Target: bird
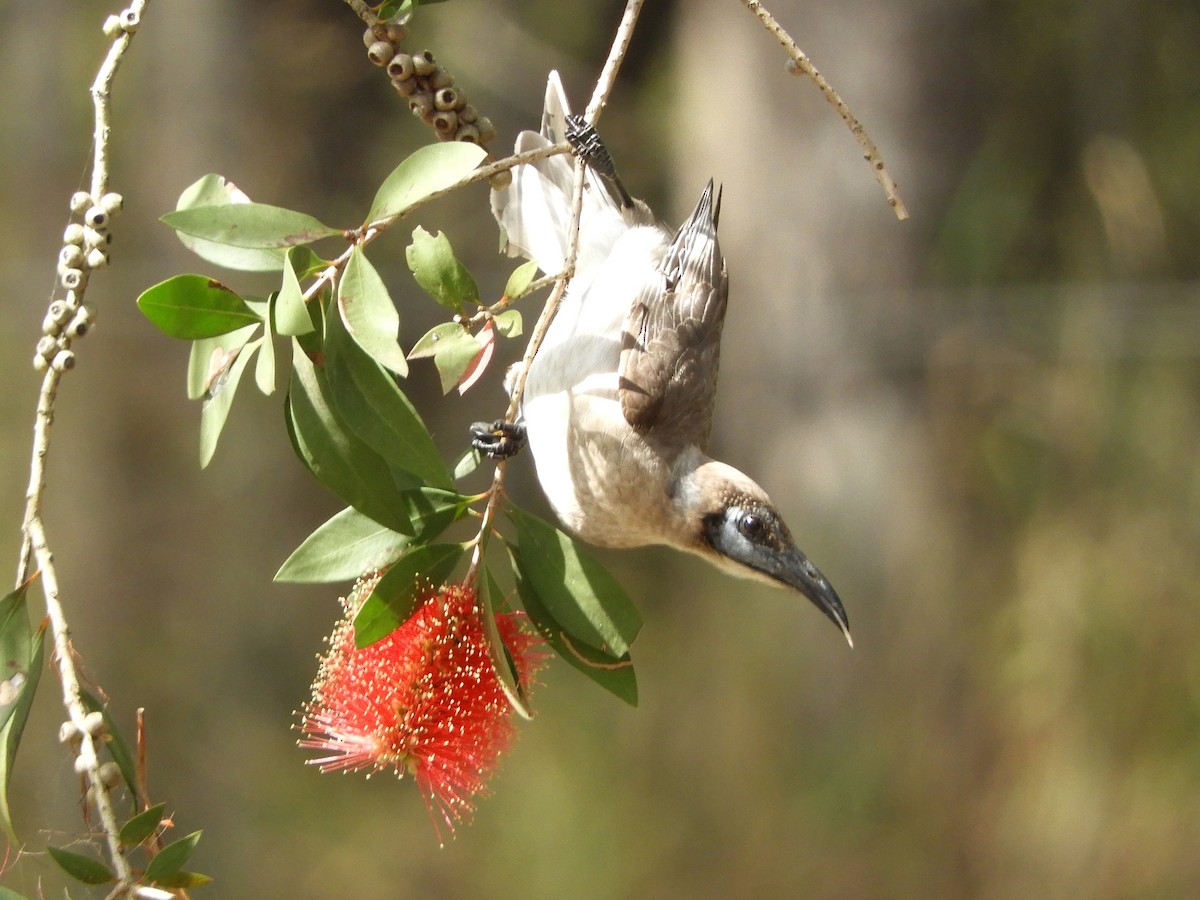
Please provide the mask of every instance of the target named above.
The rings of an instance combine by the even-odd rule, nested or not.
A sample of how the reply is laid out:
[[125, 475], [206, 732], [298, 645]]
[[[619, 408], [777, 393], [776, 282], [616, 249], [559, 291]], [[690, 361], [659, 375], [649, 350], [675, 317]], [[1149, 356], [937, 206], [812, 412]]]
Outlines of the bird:
[[[853, 647], [846, 611], [831, 584], [795, 543], [789, 529], [765, 490], [741, 470], [708, 456], [722, 333], [728, 302], [729, 278], [717, 238], [721, 199], [710, 179], [690, 216], [675, 233], [658, 222], [647, 204], [627, 194], [598, 135], [582, 118], [572, 116], [558, 73], [549, 73], [540, 132], [523, 131], [516, 140], [517, 154], [569, 140], [586, 163], [576, 269], [528, 372], [520, 407], [519, 428], [533, 456], [538, 479], [553, 511], [568, 531], [595, 546], [622, 548], [662, 544], [699, 556], [727, 573], [800, 592], [833, 622]], [[556, 155], [514, 168], [509, 184], [492, 188], [491, 203], [508, 255], [532, 259], [547, 274], [559, 273], [566, 263], [575, 175], [570, 158]], [[513, 429], [476, 425], [477, 446], [499, 456], [512, 452]]]

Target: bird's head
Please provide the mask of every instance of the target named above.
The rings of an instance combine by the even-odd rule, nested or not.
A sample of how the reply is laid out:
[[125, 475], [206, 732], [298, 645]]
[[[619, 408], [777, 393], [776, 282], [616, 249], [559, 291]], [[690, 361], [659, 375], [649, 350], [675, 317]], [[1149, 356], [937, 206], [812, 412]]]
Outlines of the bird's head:
[[790, 532], [763, 489], [749, 477], [732, 466], [705, 458], [696, 465], [686, 467], [676, 482], [675, 504], [692, 538], [689, 549], [730, 574], [797, 590], [805, 596], [839, 627], [852, 647], [847, 616], [838, 595], [824, 576], [795, 544]]

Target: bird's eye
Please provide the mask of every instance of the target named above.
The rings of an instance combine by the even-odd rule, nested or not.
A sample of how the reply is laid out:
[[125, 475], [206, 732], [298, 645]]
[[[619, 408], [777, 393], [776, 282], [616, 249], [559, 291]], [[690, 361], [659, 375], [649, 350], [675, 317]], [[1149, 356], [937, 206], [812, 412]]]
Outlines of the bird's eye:
[[759, 516], [753, 513], [749, 513], [742, 516], [739, 522], [739, 528], [743, 535], [752, 540], [760, 539], [764, 534], [766, 530], [766, 526], [764, 520]]

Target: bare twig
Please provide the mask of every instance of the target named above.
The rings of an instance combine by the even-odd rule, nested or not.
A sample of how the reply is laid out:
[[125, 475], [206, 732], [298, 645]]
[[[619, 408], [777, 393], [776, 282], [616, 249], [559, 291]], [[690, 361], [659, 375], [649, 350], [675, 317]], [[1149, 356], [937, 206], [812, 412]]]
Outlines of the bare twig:
[[569, 152], [570, 144], [563, 142], [501, 159], [475, 169], [452, 185], [422, 198], [397, 215], [368, 223], [354, 233], [351, 245], [336, 259], [332, 261], [303, 293], [302, 298], [304, 302], [310, 301], [325, 285], [333, 283], [352, 255], [355, 246], [364, 247], [394, 225], [419, 209], [463, 187], [487, 180], [518, 165], [534, 162], [551, 156]]
[[628, 0], [627, 4], [615, 35], [613, 44], [600, 76], [585, 114], [586, 120], [593, 125], [597, 122], [612, 90], [621, 64], [627, 52], [642, 5], [643, 0]]
[[758, 0], [742, 0], [743, 4], [758, 17], [764, 26], [780, 43], [790, 56], [789, 71], [809, 77], [847, 125], [862, 149], [876, 179], [884, 190], [889, 204], [899, 220], [908, 219], [908, 213], [899, 195], [897, 185], [891, 177], [876, 146], [867, 133], [865, 128], [851, 112], [845, 103], [790, 36]]
[[344, 0], [351, 8], [363, 21], [366, 25], [371, 26], [375, 25], [379, 20], [373, 11], [364, 0]]
[[[23, 521], [23, 544], [16, 582], [24, 581], [32, 561], [38, 567], [67, 716], [80, 736], [76, 764], [87, 779], [118, 882], [116, 891], [124, 891], [133, 881], [132, 871], [120, 847], [119, 828], [108, 789], [101, 778], [97, 736], [92, 733], [70, 642], [69, 628], [60, 599], [56, 569], [41, 516], [46, 480], [46, 462], [50, 445], [50, 434], [59, 383], [68, 366], [50, 365], [44, 373], [36, 410], [29, 484]], [[107, 192], [111, 90], [114, 77], [148, 0], [133, 0], [130, 6], [106, 25], [105, 31], [114, 40], [91, 88], [95, 112], [94, 151], [91, 182], [91, 197], [97, 200]], [[88, 268], [84, 266], [79, 284], [67, 291], [66, 305], [82, 310]]]

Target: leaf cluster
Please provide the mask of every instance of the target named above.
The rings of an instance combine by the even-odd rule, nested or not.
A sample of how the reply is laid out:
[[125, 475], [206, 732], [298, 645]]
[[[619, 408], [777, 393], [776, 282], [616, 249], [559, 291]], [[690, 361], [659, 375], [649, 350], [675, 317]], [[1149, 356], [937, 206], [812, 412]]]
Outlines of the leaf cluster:
[[[475, 552], [484, 562], [469, 569], [487, 612], [517, 597], [540, 633], [567, 662], [625, 701], [636, 705], [637, 689], [629, 651], [641, 623], [638, 611], [616, 581], [564, 531], [505, 502], [502, 507], [514, 534], [505, 539], [506, 553], [483, 554], [492, 535], [490, 522], [470, 540], [446, 540], [445, 531], [498, 497], [462, 492], [457, 485], [480, 463], [479, 454], [468, 450], [452, 468], [444, 464], [424, 421], [401, 387], [411, 360], [432, 359], [444, 392], [468, 390], [486, 370], [498, 342], [522, 336], [522, 317], [510, 304], [528, 290], [537, 268], [528, 262], [513, 272], [499, 301], [486, 305], [477, 281], [456, 255], [448, 235], [415, 228], [404, 255], [416, 286], [450, 316], [403, 350], [400, 338], [401, 315], [391, 292], [366, 253], [374, 237], [472, 173], [484, 153], [470, 144], [450, 143], [422, 147], [400, 163], [383, 181], [360, 227], [339, 229], [305, 213], [254, 202], [221, 176], [208, 175], [182, 193], [177, 210], [162, 218], [202, 259], [233, 270], [278, 273], [280, 286], [267, 297], [245, 297], [218, 279], [196, 274], [180, 274], [146, 290], [137, 301], [145, 316], [168, 335], [193, 342], [188, 381], [190, 398], [201, 400], [201, 465], [209, 463], [244, 372], [255, 358], [255, 381], [262, 393], [272, 393], [276, 380], [276, 341], [290, 341], [290, 372], [284, 406], [286, 428], [296, 456], [347, 507], [317, 528], [285, 561], [276, 576], [279, 581], [334, 582], [382, 570], [383, 574], [356, 614], [356, 640], [362, 647], [386, 636], [408, 618], [424, 585], [447, 583]], [[492, 656], [513, 705], [525, 710], [515, 671], [498, 635], [492, 634]], [[349, 239], [350, 247], [334, 258], [323, 258], [312, 246], [334, 237]]]

